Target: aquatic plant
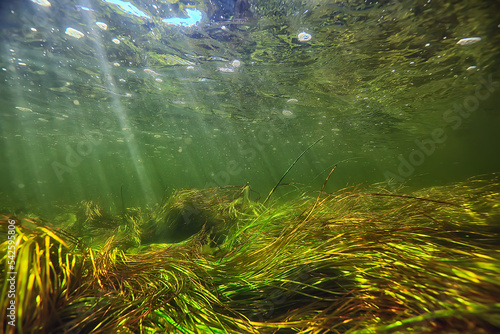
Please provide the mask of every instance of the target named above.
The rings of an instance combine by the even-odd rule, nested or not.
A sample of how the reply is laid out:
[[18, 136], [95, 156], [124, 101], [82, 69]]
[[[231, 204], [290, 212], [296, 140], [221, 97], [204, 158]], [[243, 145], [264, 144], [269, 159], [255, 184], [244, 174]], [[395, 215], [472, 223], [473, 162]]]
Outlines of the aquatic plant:
[[[104, 242], [90, 244], [40, 219], [18, 219], [17, 230], [17, 332], [142, 333], [407, 333], [488, 333], [500, 330], [498, 316], [500, 309], [500, 250], [498, 246], [499, 190], [498, 178], [478, 178], [448, 187], [435, 187], [404, 195], [390, 192], [376, 185], [369, 188], [352, 187], [333, 193], [300, 194], [293, 202], [275, 199], [266, 206], [250, 200], [248, 186], [178, 191], [158, 206], [149, 210], [129, 209], [125, 216], [93, 215], [94, 219], [108, 219], [109, 224], [101, 224], [112, 233]], [[196, 221], [191, 232], [168, 244], [162, 237], [177, 231], [187, 215]], [[6, 312], [8, 300], [4, 282], [0, 302], [0, 312]], [[1, 263], [6, 263], [6, 242], [0, 245]], [[4, 318], [1, 325], [7, 333], [10, 328]], [[163, 224], [163, 236], [153, 234]], [[137, 241], [131, 243], [127, 235], [130, 231]], [[8, 217], [4, 217], [1, 226], [4, 233]], [[2, 277], [9, 270], [2, 265]]]

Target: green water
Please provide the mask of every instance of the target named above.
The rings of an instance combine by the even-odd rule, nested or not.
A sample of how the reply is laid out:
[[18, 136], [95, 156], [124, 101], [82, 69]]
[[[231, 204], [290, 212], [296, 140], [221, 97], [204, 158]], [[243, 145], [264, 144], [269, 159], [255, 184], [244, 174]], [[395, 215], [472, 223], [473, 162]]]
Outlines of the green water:
[[[251, 184], [254, 198], [263, 200], [293, 161], [315, 140], [325, 137], [305, 154], [285, 178], [277, 193], [300, 187], [305, 190], [319, 190], [332, 167], [338, 165], [326, 189], [330, 191], [352, 185], [381, 182], [390, 189], [419, 188], [465, 180], [472, 176], [500, 171], [498, 144], [500, 140], [500, 73], [498, 62], [500, 51], [500, 5], [491, 1], [261, 1], [135, 1], [129, 2], [95, 1], [4, 1], [0, 6], [0, 192], [2, 211], [50, 213], [65, 205], [92, 199], [114, 210], [157, 203], [163, 195], [176, 189]], [[201, 12], [201, 20], [191, 25], [170, 24], [161, 20], [193, 17]], [[479, 41], [460, 46], [459, 39], [480, 37]]]

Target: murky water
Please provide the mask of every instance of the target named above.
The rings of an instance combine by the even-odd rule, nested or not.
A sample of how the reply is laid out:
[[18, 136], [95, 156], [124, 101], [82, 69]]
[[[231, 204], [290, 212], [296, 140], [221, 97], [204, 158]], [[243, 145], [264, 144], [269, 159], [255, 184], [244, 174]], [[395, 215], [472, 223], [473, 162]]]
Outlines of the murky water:
[[0, 45], [0, 189], [6, 209], [26, 211], [93, 199], [115, 209], [120, 207], [122, 195], [127, 206], [156, 203], [166, 190], [249, 184], [263, 199], [290, 165], [310, 144], [324, 137], [301, 158], [282, 183], [300, 184], [306, 189], [319, 189], [333, 166], [338, 165], [328, 185], [328, 191], [359, 183], [383, 182], [392, 190], [404, 186], [415, 188], [464, 180], [469, 176], [500, 171], [497, 144], [500, 140], [499, 93], [500, 6], [490, 1], [263, 1], [90, 1], [36, 0], [1, 2]]

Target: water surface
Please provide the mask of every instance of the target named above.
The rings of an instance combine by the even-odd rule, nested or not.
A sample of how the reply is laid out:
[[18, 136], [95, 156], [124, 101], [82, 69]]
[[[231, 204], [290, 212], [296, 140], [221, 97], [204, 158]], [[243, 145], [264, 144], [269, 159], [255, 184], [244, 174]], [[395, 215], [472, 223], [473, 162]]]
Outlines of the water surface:
[[[173, 189], [249, 184], [263, 199], [295, 159], [315, 140], [325, 137], [302, 157], [282, 182], [318, 191], [334, 164], [338, 166], [327, 187], [328, 191], [356, 184], [381, 182], [392, 190], [446, 184], [500, 169], [498, 150], [500, 120], [498, 111], [500, 24], [498, 4], [490, 1], [258, 1], [87, 1], [37, 0], [8, 2], [1, 4], [0, 61], [0, 191], [6, 207], [15, 210], [45, 209], [86, 200], [96, 200], [114, 209], [120, 208], [123, 196], [127, 206], [154, 204]], [[291, 188], [285, 184], [278, 192]]]

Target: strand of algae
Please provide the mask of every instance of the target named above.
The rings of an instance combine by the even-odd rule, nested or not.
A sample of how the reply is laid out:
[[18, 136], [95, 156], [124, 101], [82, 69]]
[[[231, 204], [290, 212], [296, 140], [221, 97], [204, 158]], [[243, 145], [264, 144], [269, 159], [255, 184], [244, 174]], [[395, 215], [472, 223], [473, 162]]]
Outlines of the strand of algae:
[[280, 184], [281, 182], [286, 176], [298, 161], [305, 153], [320, 141], [325, 137], [323, 136], [322, 136], [313, 143], [302, 152], [289, 167], [285, 172], [277, 183], [272, 189], [266, 198], [263, 203], [265, 205], [275, 190]]

